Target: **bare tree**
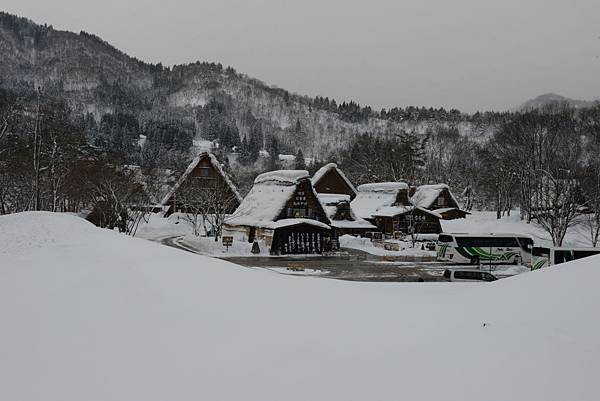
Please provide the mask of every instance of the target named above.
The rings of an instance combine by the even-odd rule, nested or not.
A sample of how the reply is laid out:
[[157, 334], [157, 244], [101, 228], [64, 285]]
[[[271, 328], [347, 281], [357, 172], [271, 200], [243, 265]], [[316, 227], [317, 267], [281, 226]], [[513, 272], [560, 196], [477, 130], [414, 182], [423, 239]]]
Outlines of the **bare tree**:
[[191, 177], [178, 189], [176, 196], [178, 205], [185, 211], [185, 220], [192, 225], [193, 231], [196, 236], [200, 235], [200, 228], [204, 228], [204, 233], [213, 235], [216, 242], [222, 236], [222, 227], [229, 219], [233, 217], [232, 212], [236, 208], [238, 201], [235, 195], [224, 180], [220, 179], [212, 180], [211, 185], [203, 180]]
[[540, 226], [549, 234], [555, 246], [562, 246], [564, 238], [568, 230], [577, 223], [577, 218], [580, 214], [581, 207], [580, 198], [578, 195], [578, 181], [572, 176], [570, 170], [563, 170], [563, 174], [559, 176], [549, 171], [544, 170], [540, 170], [541, 178], [539, 179], [540, 185], [537, 190], [537, 195], [538, 203], [536, 204], [535, 219]]
[[203, 193], [207, 190], [198, 179], [189, 178], [181, 185], [173, 196], [175, 197], [175, 203], [184, 213], [183, 217], [192, 227], [192, 231], [195, 236], [200, 236], [201, 232], [201, 228], [204, 228], [204, 233], [208, 232], [208, 229], [206, 225], [205, 209], [202, 203]]
[[7, 133], [12, 123], [19, 113], [19, 99], [14, 96], [6, 96], [6, 101], [1, 103], [0, 104], [0, 143]]

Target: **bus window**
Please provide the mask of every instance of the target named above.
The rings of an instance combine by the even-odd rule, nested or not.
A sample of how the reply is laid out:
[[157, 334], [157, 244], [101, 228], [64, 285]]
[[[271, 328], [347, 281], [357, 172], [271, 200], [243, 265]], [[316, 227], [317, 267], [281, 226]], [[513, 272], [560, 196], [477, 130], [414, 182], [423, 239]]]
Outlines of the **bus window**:
[[542, 257], [549, 258], [550, 254], [550, 249], [545, 247], [533, 247], [532, 250], [532, 255], [534, 256], [538, 256]]
[[499, 237], [497, 238], [493, 237], [492, 240], [495, 240], [492, 246], [501, 247], [519, 247], [519, 243], [515, 237]]
[[574, 259], [578, 259], [596, 255], [600, 254], [600, 249], [596, 250], [575, 250], [573, 251], [573, 255]]
[[449, 235], [440, 234], [438, 238], [438, 242], [444, 243], [448, 243], [453, 242], [453, 237]]
[[573, 256], [571, 251], [569, 250], [554, 250], [554, 264], [558, 264], [567, 262], [573, 260]]
[[461, 247], [469, 247], [492, 248], [500, 247], [502, 248], [515, 247], [519, 247], [519, 243], [515, 237], [492, 237], [457, 237], [457, 245]]

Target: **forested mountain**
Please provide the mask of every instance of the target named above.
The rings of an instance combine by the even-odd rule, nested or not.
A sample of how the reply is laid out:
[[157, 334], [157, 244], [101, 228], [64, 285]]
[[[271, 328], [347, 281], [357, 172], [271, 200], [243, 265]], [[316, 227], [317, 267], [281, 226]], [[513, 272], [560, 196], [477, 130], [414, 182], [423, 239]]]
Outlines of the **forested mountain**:
[[[494, 131], [504, 117], [497, 113], [479, 113], [468, 115], [455, 110], [410, 107], [376, 111], [352, 102], [338, 103], [334, 100], [322, 97], [312, 98], [293, 94], [283, 89], [275, 88], [216, 63], [200, 62], [168, 68], [143, 62], [125, 54], [96, 36], [85, 32], [75, 33], [55, 30], [52, 26], [38, 25], [26, 19], [0, 12], [0, 86], [20, 94], [32, 94], [39, 87], [44, 95], [59, 97], [68, 101], [73, 113], [81, 119], [85, 130], [97, 145], [119, 148], [128, 153], [139, 152], [138, 158], [155, 158], [167, 148], [189, 149], [192, 138], [218, 140], [224, 148], [247, 146], [253, 160], [260, 149], [293, 153], [302, 148], [305, 156], [323, 159], [334, 153], [359, 134], [369, 132], [385, 137], [403, 131], [425, 133], [441, 128], [456, 128], [461, 134], [484, 135]], [[144, 149], [137, 149], [138, 134], [145, 134], [148, 139]], [[124, 132], [124, 137], [114, 138], [113, 132]]]
[[[455, 110], [410, 107], [376, 111], [352, 101], [340, 103], [325, 97], [309, 98], [267, 85], [219, 64], [200, 62], [168, 68], [135, 60], [93, 35], [83, 32], [76, 34], [34, 24], [28, 20], [0, 12], [0, 214], [29, 210], [76, 211], [98, 209], [108, 211], [102, 219], [102, 226], [116, 226], [124, 232], [135, 232], [142, 208], [130, 209], [129, 205], [152, 205], [158, 198], [163, 177], [177, 176], [185, 169], [194, 153], [194, 140], [212, 141], [221, 160], [230, 164], [229, 168], [242, 192], [250, 187], [257, 173], [281, 168], [316, 169], [324, 162], [336, 161], [354, 183], [404, 181], [412, 184], [449, 183], [465, 208], [495, 209], [499, 217], [519, 205], [522, 218], [542, 224], [557, 245], [583, 212], [594, 244], [600, 240], [600, 103], [586, 108], [549, 94], [514, 112], [465, 114]], [[278, 153], [296, 154], [295, 165], [281, 165]], [[314, 161], [305, 166], [305, 156]]]
[[562, 104], [568, 104], [571, 108], [580, 109], [590, 108], [600, 103], [600, 100], [592, 101], [571, 99], [554, 93], [547, 93], [528, 100], [516, 108], [515, 111], [521, 111], [540, 110], [559, 103]]

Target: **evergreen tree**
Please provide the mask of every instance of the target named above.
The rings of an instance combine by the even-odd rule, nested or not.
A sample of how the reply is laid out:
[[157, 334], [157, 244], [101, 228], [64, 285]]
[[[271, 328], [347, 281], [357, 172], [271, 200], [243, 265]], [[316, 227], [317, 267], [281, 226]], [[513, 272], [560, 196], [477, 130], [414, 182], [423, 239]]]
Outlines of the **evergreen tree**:
[[298, 149], [295, 160], [295, 169], [298, 170], [304, 170], [306, 169], [306, 165], [305, 161], [304, 156], [301, 149]]

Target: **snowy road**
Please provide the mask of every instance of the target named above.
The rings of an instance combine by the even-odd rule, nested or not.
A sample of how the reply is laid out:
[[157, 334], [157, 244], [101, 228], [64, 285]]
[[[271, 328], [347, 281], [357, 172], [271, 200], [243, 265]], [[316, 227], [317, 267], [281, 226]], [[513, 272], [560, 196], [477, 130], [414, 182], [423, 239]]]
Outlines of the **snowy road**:
[[[381, 257], [368, 254], [359, 250], [343, 249], [347, 255], [334, 257], [308, 256], [263, 257], [259, 256], [243, 257], [222, 257], [220, 258], [242, 266], [268, 269], [281, 274], [308, 275], [314, 275], [320, 277], [356, 281], [385, 282], [392, 282], [443, 281], [442, 277], [444, 270], [451, 266], [440, 262], [422, 261], [388, 261]], [[194, 253], [200, 253], [184, 243], [181, 236], [166, 236], [157, 240], [162, 244]], [[491, 267], [497, 271], [492, 271], [499, 277], [508, 276], [497, 269], [499, 267]], [[289, 271], [287, 267], [302, 267], [304, 272]]]

